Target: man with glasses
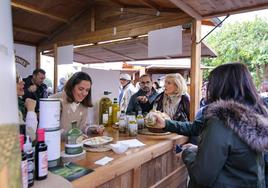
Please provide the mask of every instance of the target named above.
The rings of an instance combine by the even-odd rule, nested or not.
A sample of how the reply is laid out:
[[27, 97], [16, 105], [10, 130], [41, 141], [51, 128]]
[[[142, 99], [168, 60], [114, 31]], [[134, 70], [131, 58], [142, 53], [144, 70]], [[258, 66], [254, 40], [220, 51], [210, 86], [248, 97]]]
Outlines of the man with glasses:
[[127, 110], [126, 114], [131, 114], [134, 112], [135, 112], [137, 116], [138, 112], [138, 111], [142, 111], [142, 113], [144, 113], [148, 112], [152, 109], [154, 100], [159, 95], [153, 87], [153, 83], [149, 75], [145, 74], [141, 76], [139, 80], [140, 84], [140, 88], [138, 92], [133, 95], [132, 96], [130, 99]]

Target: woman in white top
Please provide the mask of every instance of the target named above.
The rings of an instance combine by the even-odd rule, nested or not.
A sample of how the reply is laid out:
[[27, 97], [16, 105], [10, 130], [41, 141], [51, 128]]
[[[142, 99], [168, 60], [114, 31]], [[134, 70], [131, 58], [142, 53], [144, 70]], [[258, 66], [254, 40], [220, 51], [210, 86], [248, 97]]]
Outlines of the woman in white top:
[[16, 86], [18, 99], [19, 117], [20, 124], [25, 124], [26, 134], [30, 136], [31, 140], [35, 140], [36, 136], [36, 131], [38, 122], [37, 120], [37, 116], [35, 112], [36, 101], [32, 99], [28, 98], [25, 101], [25, 103], [22, 99], [23, 94], [24, 96], [24, 82], [17, 74], [16, 81]]

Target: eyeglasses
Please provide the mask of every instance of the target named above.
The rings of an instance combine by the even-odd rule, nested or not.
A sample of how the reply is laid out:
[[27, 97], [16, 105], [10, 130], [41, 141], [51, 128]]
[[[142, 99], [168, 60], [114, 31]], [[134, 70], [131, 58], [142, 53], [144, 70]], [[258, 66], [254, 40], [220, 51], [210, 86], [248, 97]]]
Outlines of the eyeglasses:
[[150, 81], [145, 81], [147, 82], [140, 82], [141, 86], [142, 85], [148, 84], [147, 85], [151, 83]]

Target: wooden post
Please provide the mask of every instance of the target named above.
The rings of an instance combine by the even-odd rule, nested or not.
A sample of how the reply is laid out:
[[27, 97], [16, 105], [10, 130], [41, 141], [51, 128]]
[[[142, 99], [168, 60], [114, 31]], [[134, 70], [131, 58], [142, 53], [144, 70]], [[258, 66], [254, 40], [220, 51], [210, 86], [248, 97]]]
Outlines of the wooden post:
[[40, 68], [41, 66], [41, 62], [40, 61], [41, 57], [40, 50], [37, 46], [36, 49], [36, 68]]
[[91, 32], [94, 32], [95, 30], [95, 7], [96, 6], [92, 5], [91, 10], [91, 16], [90, 20], [91, 24], [91, 30], [90, 28]]
[[54, 44], [54, 90], [53, 88], [55, 94], [57, 91], [58, 81], [57, 83], [58, 79], [58, 69], [57, 54], [58, 56], [57, 51], [57, 44]]
[[200, 92], [200, 80], [199, 82], [200, 76], [200, 71], [201, 51], [201, 43], [197, 44], [197, 43], [201, 38], [201, 21], [199, 20], [194, 20], [192, 23], [191, 40], [192, 38], [191, 51], [191, 59], [190, 84], [190, 120], [194, 120], [196, 112], [197, 112], [199, 106]]

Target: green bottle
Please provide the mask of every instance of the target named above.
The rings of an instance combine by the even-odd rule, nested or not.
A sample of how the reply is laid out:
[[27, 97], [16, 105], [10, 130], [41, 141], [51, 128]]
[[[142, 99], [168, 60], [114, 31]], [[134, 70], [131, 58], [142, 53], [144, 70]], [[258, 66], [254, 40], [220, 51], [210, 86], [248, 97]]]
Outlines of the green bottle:
[[70, 154], [70, 155], [74, 154], [78, 154], [83, 152], [82, 143], [83, 138], [83, 134], [81, 130], [78, 128], [77, 127], [77, 121], [73, 121], [71, 124], [72, 128], [67, 132], [66, 138], [65, 150], [66, 154]]

